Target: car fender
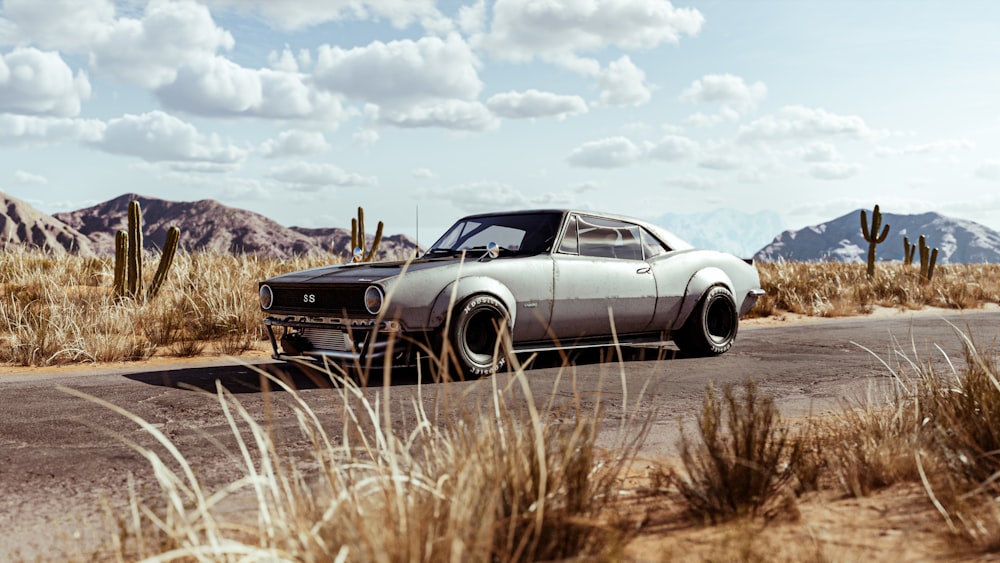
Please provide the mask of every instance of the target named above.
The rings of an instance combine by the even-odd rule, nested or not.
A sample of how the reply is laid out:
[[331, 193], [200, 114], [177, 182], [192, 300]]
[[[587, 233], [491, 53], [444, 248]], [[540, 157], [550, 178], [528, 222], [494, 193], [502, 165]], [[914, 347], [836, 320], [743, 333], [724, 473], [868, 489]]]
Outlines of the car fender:
[[427, 323], [428, 328], [435, 328], [444, 324], [447, 318], [454, 293], [454, 306], [456, 307], [468, 297], [478, 294], [489, 294], [499, 299], [505, 306], [509, 314], [508, 323], [510, 327], [514, 326], [517, 309], [514, 295], [507, 286], [496, 279], [484, 276], [472, 276], [459, 279], [448, 284], [438, 295], [431, 306]]
[[689, 280], [687, 285], [677, 319], [673, 326], [677, 328], [681, 327], [695, 309], [704, 295], [711, 287], [719, 285], [726, 287], [735, 296], [734, 284], [728, 274], [718, 267], [705, 267], [695, 272]]

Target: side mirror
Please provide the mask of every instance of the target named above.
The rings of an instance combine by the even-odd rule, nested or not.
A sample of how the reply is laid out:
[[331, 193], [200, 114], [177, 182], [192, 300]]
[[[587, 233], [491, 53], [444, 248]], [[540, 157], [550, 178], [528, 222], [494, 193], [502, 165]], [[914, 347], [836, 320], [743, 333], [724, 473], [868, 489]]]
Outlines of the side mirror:
[[498, 257], [500, 252], [500, 246], [496, 243], [491, 241], [487, 244], [486, 251], [480, 258], [479, 261], [485, 261], [488, 259], [492, 260]]
[[357, 263], [363, 261], [363, 250], [359, 247], [354, 247], [353, 252], [352, 263]]

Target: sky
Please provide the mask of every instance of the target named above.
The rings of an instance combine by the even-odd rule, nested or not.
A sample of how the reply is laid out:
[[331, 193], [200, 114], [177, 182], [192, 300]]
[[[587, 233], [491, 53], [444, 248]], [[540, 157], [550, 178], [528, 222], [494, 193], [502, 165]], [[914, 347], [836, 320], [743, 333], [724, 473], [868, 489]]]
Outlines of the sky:
[[287, 226], [344, 227], [363, 205], [368, 226], [383, 219], [387, 233], [406, 233], [427, 244], [463, 214], [506, 209], [566, 207], [607, 211], [646, 219], [727, 209], [750, 213], [776, 211], [786, 229], [801, 229], [874, 204], [894, 213], [938, 212], [1000, 229], [1000, 2], [976, 1], [825, 1], [501, 0], [202, 0], [198, 1], [0, 0], [0, 189], [48, 213], [80, 209], [130, 192], [179, 202], [210, 199], [263, 214]]

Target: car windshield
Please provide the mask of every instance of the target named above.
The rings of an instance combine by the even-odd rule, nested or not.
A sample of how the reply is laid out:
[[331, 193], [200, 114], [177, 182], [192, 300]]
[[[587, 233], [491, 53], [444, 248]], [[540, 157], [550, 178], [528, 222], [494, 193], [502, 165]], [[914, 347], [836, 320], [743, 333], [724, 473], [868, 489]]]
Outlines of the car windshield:
[[539, 213], [480, 216], [460, 220], [454, 225], [436, 242], [431, 246], [426, 255], [455, 253], [475, 249], [485, 249], [490, 242], [496, 243], [503, 251], [519, 255], [531, 255], [551, 251], [563, 214], [556, 212]]

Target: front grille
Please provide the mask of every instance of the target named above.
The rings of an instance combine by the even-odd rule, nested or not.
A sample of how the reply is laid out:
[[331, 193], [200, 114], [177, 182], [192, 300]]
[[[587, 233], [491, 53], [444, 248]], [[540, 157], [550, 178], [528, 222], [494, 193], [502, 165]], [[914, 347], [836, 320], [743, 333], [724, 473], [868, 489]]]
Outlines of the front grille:
[[302, 330], [303, 337], [307, 339], [314, 349], [344, 352], [354, 352], [355, 350], [353, 341], [345, 331], [339, 329], [307, 328]]
[[271, 286], [274, 298], [269, 311], [274, 312], [295, 312], [308, 313], [319, 316], [326, 316], [373, 317], [364, 307], [364, 294], [369, 284], [343, 284], [334, 286], [301, 285], [291, 286]]

